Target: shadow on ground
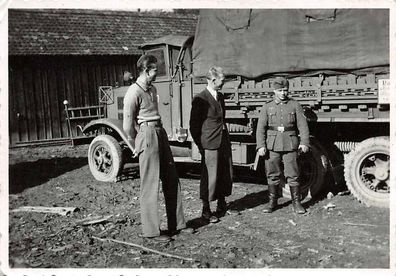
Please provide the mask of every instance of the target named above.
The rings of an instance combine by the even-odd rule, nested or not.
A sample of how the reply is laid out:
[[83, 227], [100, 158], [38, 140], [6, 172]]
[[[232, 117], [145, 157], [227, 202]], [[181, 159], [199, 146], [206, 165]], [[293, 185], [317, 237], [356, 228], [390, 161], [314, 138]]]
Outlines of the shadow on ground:
[[9, 193], [14, 194], [19, 193], [28, 188], [34, 187], [42, 184], [53, 178], [57, 177], [67, 172], [81, 167], [88, 164], [87, 158], [79, 157], [81, 158], [77, 158], [63, 157], [65, 158], [46, 159], [42, 159], [32, 162], [24, 162], [9, 166]]
[[[228, 207], [229, 210], [236, 211], [240, 212], [241, 211], [259, 206], [268, 202], [268, 191], [266, 190], [262, 191], [245, 195], [245, 196], [236, 200], [229, 202]], [[210, 223], [201, 217], [197, 217], [187, 222], [187, 227], [196, 229], [204, 226]], [[221, 215], [217, 217], [221, 217], [225, 215]]]

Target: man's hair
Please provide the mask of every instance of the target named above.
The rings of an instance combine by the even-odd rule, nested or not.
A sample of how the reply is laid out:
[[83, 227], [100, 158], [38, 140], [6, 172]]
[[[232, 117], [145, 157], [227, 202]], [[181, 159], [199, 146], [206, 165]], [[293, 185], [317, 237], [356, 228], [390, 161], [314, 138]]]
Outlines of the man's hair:
[[208, 71], [207, 75], [206, 73], [206, 77], [209, 81], [210, 80], [214, 78], [219, 78], [220, 76], [224, 76], [224, 71], [222, 67], [216, 66], [212, 66]]
[[152, 65], [157, 63], [157, 59], [155, 56], [151, 55], [142, 55], [137, 62], [137, 69], [139, 74], [140, 74], [146, 70], [149, 70], [154, 67]]

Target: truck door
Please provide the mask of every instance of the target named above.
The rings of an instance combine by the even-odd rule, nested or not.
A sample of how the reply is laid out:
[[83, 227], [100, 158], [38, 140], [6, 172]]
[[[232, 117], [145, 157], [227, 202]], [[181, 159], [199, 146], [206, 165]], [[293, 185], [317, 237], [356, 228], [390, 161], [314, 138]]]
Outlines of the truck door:
[[161, 46], [163, 47], [147, 50], [145, 52], [146, 54], [155, 56], [157, 59], [158, 71], [156, 80], [154, 84], [157, 89], [158, 99], [158, 106], [162, 121], [165, 130], [170, 138], [173, 134], [172, 129], [172, 111], [171, 94], [172, 84], [170, 78], [168, 59], [168, 52], [166, 46]]

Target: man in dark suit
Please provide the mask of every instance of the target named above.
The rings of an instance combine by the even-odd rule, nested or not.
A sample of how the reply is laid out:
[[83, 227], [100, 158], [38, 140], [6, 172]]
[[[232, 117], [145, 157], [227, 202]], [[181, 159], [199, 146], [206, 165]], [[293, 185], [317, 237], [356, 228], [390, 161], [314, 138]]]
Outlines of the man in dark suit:
[[265, 104], [260, 112], [256, 133], [257, 147], [259, 156], [266, 156], [265, 166], [267, 177], [269, 196], [269, 203], [264, 210], [265, 213], [270, 213], [277, 208], [277, 187], [279, 187], [282, 170], [281, 161], [284, 165], [283, 173], [290, 188], [292, 199], [292, 205], [295, 212], [299, 214], [306, 213], [300, 202], [300, 195], [298, 178], [300, 174], [297, 162], [297, 151], [306, 152], [309, 150], [309, 131], [307, 121], [304, 115], [302, 107], [300, 103], [288, 97], [288, 90], [289, 84], [286, 78], [281, 77], [277, 77], [272, 84], [274, 91], [274, 100]]
[[[225, 78], [222, 67], [212, 66], [207, 73], [207, 87], [193, 98], [190, 119], [190, 133], [201, 154], [201, 165], [200, 198], [203, 204], [202, 217], [212, 223], [219, 222], [218, 216], [224, 215], [228, 208], [224, 197], [231, 195], [232, 187], [232, 168], [231, 145], [227, 128], [225, 122], [225, 106], [223, 94], [217, 91], [223, 86]], [[209, 202], [217, 200], [217, 217], [211, 211]]]

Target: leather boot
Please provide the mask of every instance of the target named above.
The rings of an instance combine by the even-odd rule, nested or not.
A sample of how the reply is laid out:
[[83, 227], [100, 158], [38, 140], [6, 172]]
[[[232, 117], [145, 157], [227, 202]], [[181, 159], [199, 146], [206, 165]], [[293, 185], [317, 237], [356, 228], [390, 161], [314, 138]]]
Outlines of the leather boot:
[[292, 199], [292, 204], [294, 212], [298, 214], [304, 214], [306, 211], [302, 205], [301, 204], [300, 199], [300, 195], [299, 186], [290, 186], [290, 190]]
[[269, 202], [268, 203], [264, 209], [263, 212], [266, 213], [272, 213], [278, 205], [277, 202], [277, 185], [268, 185], [269, 198]]

